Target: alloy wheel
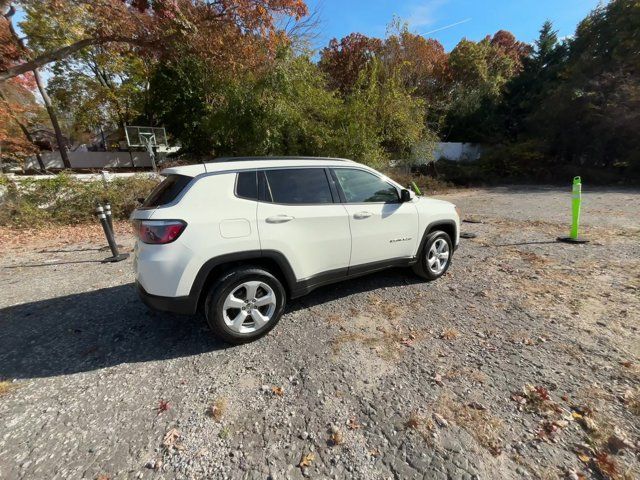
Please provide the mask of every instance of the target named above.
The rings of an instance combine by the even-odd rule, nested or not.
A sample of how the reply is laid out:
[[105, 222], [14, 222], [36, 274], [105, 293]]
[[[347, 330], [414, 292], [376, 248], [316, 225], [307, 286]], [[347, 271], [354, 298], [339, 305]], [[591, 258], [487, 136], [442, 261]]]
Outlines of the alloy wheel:
[[427, 260], [427, 264], [429, 269], [433, 274], [438, 275], [442, 273], [445, 269], [449, 260], [450, 255], [449, 246], [446, 240], [442, 238], [438, 238], [433, 243], [428, 251]]
[[237, 286], [229, 293], [224, 302], [223, 307], [223, 318], [227, 326], [234, 331], [238, 333], [252, 333], [262, 329], [272, 318], [276, 310], [277, 303], [276, 296], [273, 290], [267, 283], [260, 281], [247, 281]]

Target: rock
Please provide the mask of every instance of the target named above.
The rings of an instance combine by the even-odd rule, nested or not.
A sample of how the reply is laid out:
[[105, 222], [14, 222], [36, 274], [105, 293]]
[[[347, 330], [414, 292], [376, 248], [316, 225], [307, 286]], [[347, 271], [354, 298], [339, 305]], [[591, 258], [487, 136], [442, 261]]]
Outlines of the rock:
[[433, 413], [432, 417], [438, 426], [442, 428], [447, 428], [449, 424], [448, 425], [448, 421], [445, 418], [440, 415], [436, 413]]
[[627, 436], [617, 425], [614, 429], [614, 433], [608, 438], [607, 445], [612, 454], [617, 454], [621, 450], [627, 449], [632, 450], [634, 449], [634, 446]]

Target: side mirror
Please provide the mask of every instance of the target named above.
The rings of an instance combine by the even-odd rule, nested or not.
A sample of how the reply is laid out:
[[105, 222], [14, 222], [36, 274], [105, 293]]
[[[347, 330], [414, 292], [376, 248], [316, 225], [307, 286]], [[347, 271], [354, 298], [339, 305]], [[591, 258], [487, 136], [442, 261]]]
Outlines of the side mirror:
[[411, 200], [412, 198], [411, 193], [410, 191], [406, 189], [402, 189], [401, 192], [400, 199], [402, 203], [407, 202]]

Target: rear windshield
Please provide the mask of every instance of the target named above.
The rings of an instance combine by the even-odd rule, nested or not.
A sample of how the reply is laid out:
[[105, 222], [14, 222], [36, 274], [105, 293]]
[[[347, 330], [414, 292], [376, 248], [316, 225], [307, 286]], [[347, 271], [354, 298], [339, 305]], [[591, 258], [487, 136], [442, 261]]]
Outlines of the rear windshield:
[[186, 186], [191, 181], [192, 177], [181, 175], [169, 175], [151, 192], [142, 205], [142, 208], [152, 208], [168, 204], [174, 200]]

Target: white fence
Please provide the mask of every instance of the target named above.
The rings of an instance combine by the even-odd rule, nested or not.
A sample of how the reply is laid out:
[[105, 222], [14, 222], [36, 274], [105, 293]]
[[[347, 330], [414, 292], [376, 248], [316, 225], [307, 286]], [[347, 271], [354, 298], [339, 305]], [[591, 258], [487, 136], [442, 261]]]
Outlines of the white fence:
[[[150, 155], [145, 152], [97, 152], [79, 151], [68, 153], [72, 168], [83, 169], [151, 167]], [[436, 160], [445, 159], [455, 161], [474, 161], [479, 159], [482, 153], [482, 148], [480, 144], [452, 142], [436, 142], [432, 157]], [[63, 168], [62, 160], [59, 152], [43, 152], [41, 155], [46, 168], [59, 169]], [[26, 161], [25, 169], [38, 170], [39, 166], [35, 157], [31, 157]], [[425, 161], [417, 160], [415, 164], [428, 163]]]
[[434, 151], [434, 159], [436, 160], [445, 159], [453, 161], [474, 161], [479, 159], [482, 153], [482, 147], [478, 144], [454, 142], [437, 142]]
[[[101, 152], [79, 151], [77, 152], [68, 152], [71, 168], [82, 169], [123, 168], [144, 167], [151, 167], [151, 163], [149, 154], [145, 152]], [[46, 168], [57, 169], [62, 169], [64, 166], [59, 152], [42, 152], [41, 155]], [[27, 169], [38, 170], [40, 167], [35, 157], [31, 157], [26, 161], [25, 168]]]
[[[448, 160], [456, 162], [469, 161], [476, 161], [482, 156], [483, 150], [482, 145], [474, 143], [450, 142], [436, 142], [432, 145], [420, 145], [414, 152], [414, 159], [411, 165], [416, 166], [429, 164], [433, 161], [444, 160]], [[407, 162], [400, 162], [405, 164]]]

